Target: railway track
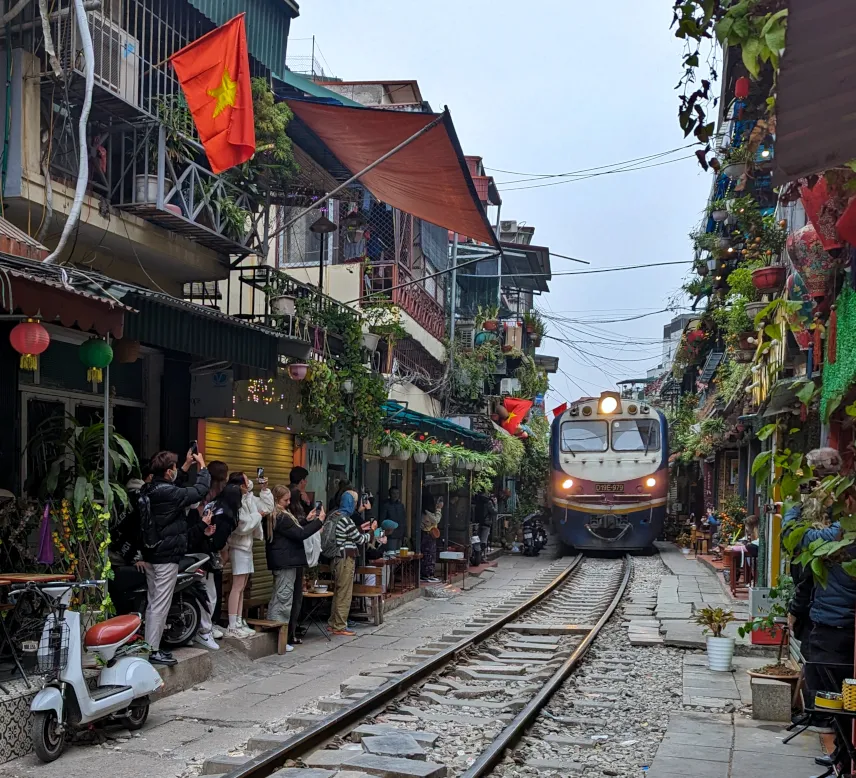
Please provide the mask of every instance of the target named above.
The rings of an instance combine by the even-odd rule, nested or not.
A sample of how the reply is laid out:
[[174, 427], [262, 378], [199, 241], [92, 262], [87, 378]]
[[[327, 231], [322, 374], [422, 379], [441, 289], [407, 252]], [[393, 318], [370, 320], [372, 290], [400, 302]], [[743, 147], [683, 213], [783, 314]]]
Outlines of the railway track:
[[456, 630], [385, 670], [373, 670], [342, 684], [342, 698], [320, 701], [334, 713], [297, 731], [276, 732], [250, 740], [244, 757], [216, 757], [204, 763], [203, 774], [225, 773], [226, 778], [303, 778], [362, 778], [369, 775], [393, 778], [479, 778], [487, 776], [532, 725], [548, 701], [580, 664], [588, 649], [621, 600], [630, 577], [631, 558], [615, 560], [586, 559], [579, 557], [554, 563], [525, 590], [462, 630]]

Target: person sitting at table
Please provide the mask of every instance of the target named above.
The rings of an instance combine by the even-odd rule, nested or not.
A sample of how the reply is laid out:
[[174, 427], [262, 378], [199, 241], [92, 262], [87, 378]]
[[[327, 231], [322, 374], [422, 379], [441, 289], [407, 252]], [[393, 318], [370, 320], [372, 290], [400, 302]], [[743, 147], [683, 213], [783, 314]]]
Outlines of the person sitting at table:
[[319, 511], [311, 510], [307, 517], [302, 525], [290, 510], [291, 504], [300, 501], [300, 489], [276, 485], [272, 491], [276, 509], [268, 514], [265, 521], [265, 532], [267, 565], [275, 580], [267, 614], [269, 620], [288, 624], [288, 638], [286, 651], [290, 652], [298, 641], [296, 630], [302, 604], [303, 571], [307, 563], [304, 541], [321, 531], [326, 515], [322, 507]]
[[[386, 532], [386, 549], [390, 551], [398, 551], [401, 547], [402, 541], [405, 535], [406, 523], [406, 512], [404, 504], [400, 501], [400, 490], [396, 487], [391, 487], [389, 491], [389, 499], [380, 506], [379, 524]], [[394, 527], [387, 531], [387, 522], [394, 523]]]
[[342, 495], [338, 510], [331, 514], [329, 521], [335, 521], [335, 548], [331, 558], [334, 583], [334, 596], [329, 623], [331, 634], [342, 636], [354, 636], [356, 633], [349, 629], [347, 620], [352, 598], [357, 547], [367, 544], [373, 538], [371, 533], [377, 526], [377, 522], [364, 522], [359, 530], [355, 525], [352, 517], [362, 511], [367, 510], [369, 506], [364, 504], [358, 508], [358, 493], [350, 489]]

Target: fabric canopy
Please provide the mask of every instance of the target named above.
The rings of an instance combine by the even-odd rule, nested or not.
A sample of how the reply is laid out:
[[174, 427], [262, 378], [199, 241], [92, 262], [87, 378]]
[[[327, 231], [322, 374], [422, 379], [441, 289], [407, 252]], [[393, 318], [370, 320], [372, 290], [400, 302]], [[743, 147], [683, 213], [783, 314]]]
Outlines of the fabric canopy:
[[[498, 248], [497, 239], [485, 213], [468, 170], [449, 114], [444, 112], [443, 121], [361, 178], [362, 182], [378, 200], [423, 220]], [[299, 122], [303, 123], [352, 174], [358, 173], [437, 118], [436, 114], [391, 111], [316, 103], [291, 99], [286, 101]]]

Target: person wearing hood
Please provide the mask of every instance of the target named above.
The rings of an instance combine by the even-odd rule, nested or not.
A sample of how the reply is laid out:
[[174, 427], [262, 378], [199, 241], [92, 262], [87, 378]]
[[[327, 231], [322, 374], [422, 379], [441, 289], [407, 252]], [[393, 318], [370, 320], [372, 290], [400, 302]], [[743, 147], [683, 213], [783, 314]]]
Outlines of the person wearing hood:
[[250, 575], [254, 572], [253, 553], [253, 540], [264, 540], [262, 528], [263, 516], [275, 510], [274, 501], [265, 478], [259, 478], [260, 493], [257, 498], [253, 493], [254, 483], [242, 472], [230, 474], [228, 483], [238, 486], [242, 493], [242, 498], [237, 525], [228, 538], [228, 546], [232, 569], [231, 587], [228, 600], [229, 637], [246, 638], [256, 633], [243, 621], [243, 605], [244, 593]]
[[357, 507], [358, 495], [356, 491], [350, 489], [341, 496], [339, 508], [327, 520], [336, 522], [335, 536], [336, 544], [336, 555], [332, 560], [334, 584], [334, 596], [329, 624], [330, 631], [335, 635], [352, 636], [357, 634], [348, 628], [347, 620], [352, 598], [357, 547], [366, 545], [372, 538], [371, 532], [377, 527], [377, 522], [364, 522], [359, 529], [355, 526], [352, 516], [371, 507], [367, 504]]
[[134, 602], [129, 593], [146, 585], [145, 566], [142, 555], [143, 545], [138, 503], [141, 491], [144, 485], [152, 481], [153, 475], [147, 463], [141, 466], [141, 478], [130, 478], [125, 486], [128, 497], [129, 507], [111, 530], [108, 554], [115, 576], [109, 583], [109, 592], [118, 614], [131, 613], [134, 609]]
[[379, 523], [386, 533], [388, 551], [396, 551], [400, 549], [404, 538], [407, 524], [406, 509], [400, 498], [400, 490], [396, 487], [391, 487], [388, 496], [388, 500], [381, 505], [379, 517]]

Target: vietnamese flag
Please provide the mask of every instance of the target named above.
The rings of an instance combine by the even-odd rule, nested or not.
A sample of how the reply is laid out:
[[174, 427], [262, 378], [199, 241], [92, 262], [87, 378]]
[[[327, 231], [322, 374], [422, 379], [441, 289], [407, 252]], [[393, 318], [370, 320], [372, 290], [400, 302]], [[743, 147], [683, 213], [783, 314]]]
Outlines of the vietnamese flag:
[[244, 12], [230, 21], [189, 44], [171, 56], [170, 60], [183, 90], [212, 170], [216, 174], [249, 160], [255, 152], [254, 120]]
[[553, 409], [552, 412], [554, 418], [564, 413], [568, 408], [568, 403], [566, 402], [558, 406]]
[[502, 428], [511, 434], [514, 434], [518, 427], [531, 409], [534, 401], [525, 399], [506, 397], [503, 402], [504, 405], [509, 414], [506, 420], [501, 423]]

